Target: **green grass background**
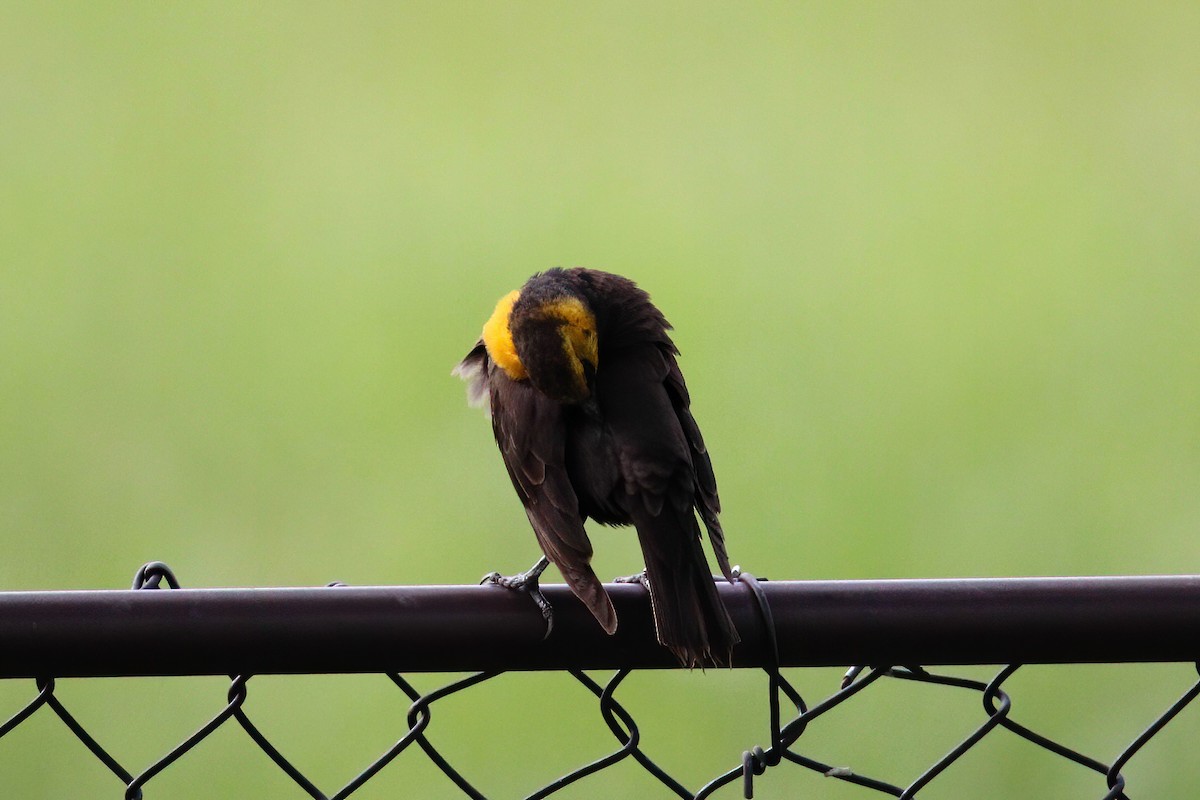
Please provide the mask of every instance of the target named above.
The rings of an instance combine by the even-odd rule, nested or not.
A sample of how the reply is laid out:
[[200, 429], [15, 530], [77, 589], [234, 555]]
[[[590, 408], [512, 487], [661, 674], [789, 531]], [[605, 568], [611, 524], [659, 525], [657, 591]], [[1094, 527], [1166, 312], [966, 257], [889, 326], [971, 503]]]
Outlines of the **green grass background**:
[[[752, 571], [780, 579], [1200, 572], [1200, 9], [1194, 3], [949, 3], [4, 4], [0, 27], [0, 589], [121, 588], [144, 560], [166, 560], [189, 586], [457, 583], [530, 564], [538, 552], [483, 420], [450, 374], [500, 295], [549, 265], [588, 265], [635, 277], [675, 323], [696, 412], [715, 457], [732, 557]], [[519, 796], [612, 747], [588, 696], [562, 676], [518, 675], [444, 703], [430, 734], [467, 776], [496, 797]], [[255, 679], [250, 713], [329, 792], [400, 734], [406, 702], [382, 677]], [[636, 674], [620, 694], [642, 724], [645, 749], [695, 787], [765, 740], [763, 681], [752, 673]], [[1016, 716], [1108, 761], [1196, 676], [1187, 666], [1032, 668], [1012, 679]], [[883, 688], [806, 736], [808, 753], [904, 784], [981, 720], [976, 695], [904, 685]], [[222, 706], [221, 679], [63, 682], [63, 700], [135, 772]], [[45, 711], [0, 742], [0, 782], [14, 798], [121, 797], [120, 785]], [[993, 736], [921, 797], [1100, 797], [1104, 780], [1004, 735]], [[204, 743], [147, 787], [147, 798], [302, 796], [232, 727]], [[1181, 798], [1200, 788], [1192, 710], [1126, 769], [1138, 795]], [[416, 754], [405, 754], [355, 797], [453, 797], [453, 787]], [[787, 765], [760, 780], [758, 797], [873, 797]], [[624, 763], [562, 796], [663, 796], [635, 766]], [[597, 531], [599, 572], [625, 575], [639, 566], [632, 535]], [[0, 686], [0, 718], [34, 695], [26, 682]], [[798, 673], [814, 700], [835, 688], [836, 671]]]

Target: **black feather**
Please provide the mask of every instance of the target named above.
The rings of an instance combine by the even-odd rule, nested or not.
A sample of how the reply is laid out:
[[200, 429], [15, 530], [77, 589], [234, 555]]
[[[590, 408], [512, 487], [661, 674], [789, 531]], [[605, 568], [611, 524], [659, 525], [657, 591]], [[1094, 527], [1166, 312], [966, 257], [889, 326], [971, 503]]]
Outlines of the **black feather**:
[[[492, 361], [480, 342], [454, 371], [468, 380], [471, 395], [487, 394], [495, 437], [507, 469], [544, 553], [608, 633], [618, 624], [611, 602], [591, 567], [592, 548], [583, 526], [587, 517], [608, 525], [635, 525], [644, 555], [658, 639], [687, 666], [726, 663], [739, 638], [718, 594], [703, 549], [696, 514], [704, 521], [721, 573], [733, 580], [719, 517], [720, 505], [711, 459], [690, 408], [690, 396], [676, 359], [678, 352], [668, 333], [671, 327], [646, 293], [626, 278], [590, 269], [551, 269], [528, 280], [512, 310], [513, 317], [565, 296], [581, 299], [595, 317], [599, 364], [588, 376], [593, 394], [583, 403], [561, 403], [540, 392], [527, 380], [514, 380]], [[539, 330], [540, 342], [521, 342], [522, 361], [553, 350], [544, 327], [529, 325], [520, 330]]]

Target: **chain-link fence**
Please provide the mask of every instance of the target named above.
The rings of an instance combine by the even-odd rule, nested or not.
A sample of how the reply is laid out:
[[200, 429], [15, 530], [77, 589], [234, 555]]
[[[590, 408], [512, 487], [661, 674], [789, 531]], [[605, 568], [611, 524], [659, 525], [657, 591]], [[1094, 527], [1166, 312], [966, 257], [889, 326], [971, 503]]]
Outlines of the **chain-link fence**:
[[[739, 761], [714, 770], [705, 784], [690, 789], [647, 754], [635, 715], [616, 696], [633, 669], [669, 668], [673, 660], [653, 641], [648, 604], [641, 586], [610, 586], [623, 626], [615, 637], [605, 636], [563, 587], [544, 587], [558, 615], [554, 635], [542, 642], [541, 618], [525, 597], [487, 587], [327, 587], [318, 589], [180, 590], [172, 572], [160, 563], [139, 569], [132, 591], [0, 593], [0, 678], [33, 680], [30, 700], [0, 726], [0, 743], [31, 720], [52, 715], [123, 785], [125, 798], [142, 798], [154, 779], [219, 730], [238, 729], [296, 785], [297, 796], [345, 799], [399, 758], [424, 758], [440, 769], [455, 792], [474, 799], [486, 796], [427, 735], [437, 703], [495, 679], [507, 670], [562, 670], [595, 697], [594, 709], [613, 737], [612, 750], [527, 795], [545, 798], [622, 762], [634, 762], [660, 786], [662, 796], [695, 797], [754, 795], [755, 779], [768, 771], [807, 770], [860, 787], [862, 796], [914, 797], [969, 751], [993, 737], [1013, 736], [1095, 774], [1094, 798], [1127, 798], [1125, 766], [1200, 693], [1200, 680], [1180, 687], [1176, 698], [1108, 761], [1078, 751], [1016, 720], [1006, 684], [1023, 664], [1138, 661], [1194, 661], [1200, 629], [1200, 577], [824, 582], [768, 582], [743, 574], [739, 585], [720, 588], [744, 641], [734, 653], [735, 667], [763, 670], [768, 729], [760, 743], [748, 742]], [[393, 744], [338, 790], [328, 793], [297, 767], [251, 719], [245, 703], [255, 674], [382, 672], [411, 703]], [[804, 735], [824, 718], [874, 687], [899, 680], [978, 693], [983, 712], [972, 731], [905, 785], [805, 754]], [[154, 762], [135, 771], [122, 762], [70, 711], [56, 689], [65, 677], [227, 675], [230, 681], [221, 710]], [[839, 689], [810, 703], [785, 675], [785, 668], [853, 664]], [[431, 691], [420, 692], [401, 673], [479, 670]], [[997, 664], [1012, 661], [984, 681], [916, 664]], [[584, 669], [615, 669], [600, 682]]]

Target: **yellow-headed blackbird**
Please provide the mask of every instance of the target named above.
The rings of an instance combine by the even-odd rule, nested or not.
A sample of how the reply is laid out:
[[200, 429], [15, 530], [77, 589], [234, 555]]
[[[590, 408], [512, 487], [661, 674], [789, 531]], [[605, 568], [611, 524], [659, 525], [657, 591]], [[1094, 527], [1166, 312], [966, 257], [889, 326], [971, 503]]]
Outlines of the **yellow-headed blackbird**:
[[[690, 400], [666, 319], [642, 289], [624, 277], [596, 270], [554, 268], [536, 275], [499, 301], [477, 344], [453, 372], [468, 382], [470, 401], [490, 409], [494, 434], [511, 478], [544, 553], [608, 633], [618, 626], [612, 603], [589, 563], [593, 552], [583, 524], [589, 518], [606, 525], [635, 525], [640, 542], [658, 639], [686, 666], [726, 663], [738, 636], [720, 599], [703, 550], [696, 511], [703, 520], [723, 575], [733, 581], [721, 526], [716, 480], [700, 431], [690, 411]], [[536, 577], [546, 565], [544, 558], [528, 575], [536, 591]]]

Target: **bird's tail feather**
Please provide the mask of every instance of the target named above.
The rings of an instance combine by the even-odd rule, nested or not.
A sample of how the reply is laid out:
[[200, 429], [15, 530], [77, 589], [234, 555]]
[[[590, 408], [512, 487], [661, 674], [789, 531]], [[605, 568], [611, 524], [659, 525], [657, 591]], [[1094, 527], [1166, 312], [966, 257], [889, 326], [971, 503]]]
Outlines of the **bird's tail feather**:
[[658, 515], [636, 514], [635, 522], [645, 562], [656, 631], [659, 641], [676, 655], [684, 666], [728, 665], [732, 649], [739, 637], [719, 595], [702, 547], [698, 523], [689, 508], [686, 514], [667, 506]]

